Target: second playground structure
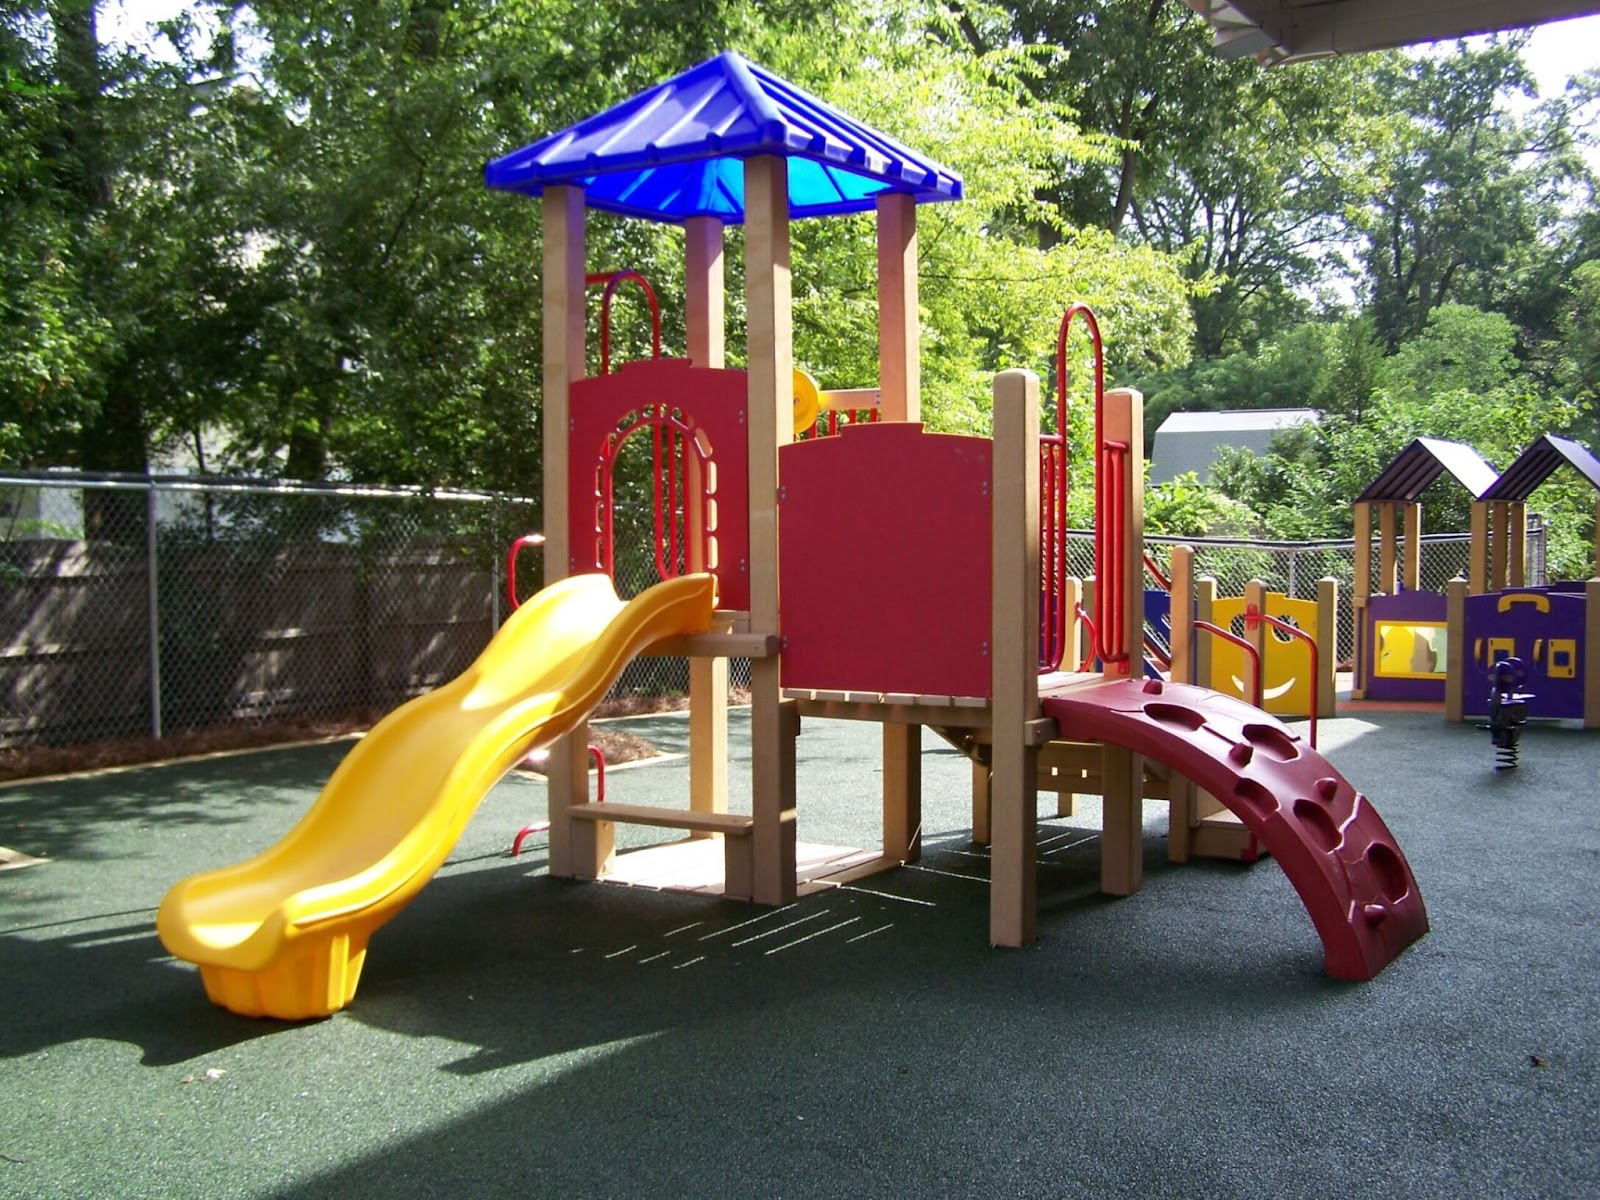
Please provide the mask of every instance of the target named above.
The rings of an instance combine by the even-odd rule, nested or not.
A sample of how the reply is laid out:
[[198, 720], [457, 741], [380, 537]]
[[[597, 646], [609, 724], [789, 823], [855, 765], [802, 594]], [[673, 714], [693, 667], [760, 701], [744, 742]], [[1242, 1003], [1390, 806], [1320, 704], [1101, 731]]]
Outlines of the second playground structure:
[[[1094, 315], [1075, 305], [1062, 322], [1054, 421], [1047, 426], [1036, 376], [1012, 369], [994, 379], [994, 437], [928, 433], [920, 423], [916, 206], [960, 198], [960, 178], [734, 54], [723, 54], [623, 104], [489, 164], [489, 185], [540, 198], [543, 220], [545, 589], [515, 614], [464, 678], [398, 712], [354, 752], [286, 842], [245, 865], [196, 875], [169, 894], [157, 923], [172, 952], [200, 964], [212, 999], [239, 1012], [303, 1018], [336, 1010], [352, 998], [369, 936], [427, 881], [481, 792], [519, 755], [548, 742], [550, 873], [594, 880], [615, 871], [614, 825], [630, 821], [685, 830], [688, 840], [634, 854], [710, 858], [726, 895], [771, 905], [919, 857], [921, 729], [930, 726], [970, 756], [991, 850], [989, 941], [1019, 947], [1036, 936], [1036, 790], [1061, 790], [1055, 764], [1092, 760], [1104, 802], [1103, 887], [1123, 895], [1140, 886], [1143, 796], [1155, 776], [1186, 831], [1196, 788], [1217, 799], [1282, 866], [1314, 922], [1330, 975], [1368, 980], [1428, 928], [1420, 891], [1400, 848], [1371, 803], [1306, 741], [1262, 710], [1200, 687], [1143, 677], [1142, 424], [1138, 393], [1105, 391]], [[871, 408], [877, 419], [797, 441], [790, 305], [790, 220], [860, 212], [876, 214], [880, 377], [871, 391], [817, 396], [822, 408]], [[586, 216], [591, 208], [683, 226], [687, 359], [654, 357], [589, 374], [585, 334]], [[630, 654], [683, 654], [691, 660], [690, 793], [683, 809], [589, 803], [585, 725], [588, 708]], [[810, 716], [869, 721], [882, 727], [881, 848], [820, 849], [801, 842], [795, 765], [800, 722]], [[1091, 654], [1101, 670], [1073, 671], [1084, 631], [1065, 569], [1067, 333], [1080, 315], [1094, 344], [1096, 555]], [[659, 584], [625, 606], [612, 595], [614, 481], [622, 446], [638, 436], [652, 449]], [[727, 667], [730, 656], [751, 659], [751, 810], [728, 812]], [[724, 227], [744, 228], [746, 367], [724, 366]]]

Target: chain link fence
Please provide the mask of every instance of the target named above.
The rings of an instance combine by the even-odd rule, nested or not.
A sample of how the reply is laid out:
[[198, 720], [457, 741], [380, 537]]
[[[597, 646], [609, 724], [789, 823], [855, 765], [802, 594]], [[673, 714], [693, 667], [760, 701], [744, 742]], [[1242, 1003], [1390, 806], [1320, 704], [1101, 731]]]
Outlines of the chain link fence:
[[73, 745], [95, 740], [291, 719], [367, 720], [455, 676], [476, 658], [505, 614], [503, 557], [511, 537], [528, 530], [535, 509], [526, 501], [479, 494], [165, 477], [88, 477], [53, 472], [0, 477], [0, 746]]
[[[93, 477], [49, 471], [0, 477], [0, 746], [57, 745], [290, 718], [368, 720], [455, 676], [476, 658], [506, 614], [504, 566], [511, 539], [533, 530], [535, 507], [530, 501], [485, 494], [165, 477]], [[1175, 541], [1196, 546], [1198, 573], [1217, 578], [1219, 595], [1238, 596], [1251, 578], [1297, 598], [1315, 599], [1317, 580], [1331, 574], [1340, 584], [1339, 659], [1351, 654], [1352, 542], [1246, 543], [1149, 537], [1148, 552], [1165, 570]], [[617, 709], [687, 694], [687, 665], [683, 659], [643, 658], [628, 666], [608, 697]], [[656, 581], [650, 530], [619, 530], [618, 590], [630, 597]], [[1468, 535], [1431, 535], [1422, 544], [1422, 585], [1434, 591], [1468, 568]], [[1092, 535], [1074, 530], [1068, 544], [1070, 568], [1085, 578], [1093, 573]], [[541, 585], [538, 555], [519, 555], [517, 593], [525, 598]], [[1543, 528], [1534, 522], [1527, 536], [1529, 581], [1542, 581]], [[736, 660], [729, 670], [736, 699], [748, 683], [748, 661]]]

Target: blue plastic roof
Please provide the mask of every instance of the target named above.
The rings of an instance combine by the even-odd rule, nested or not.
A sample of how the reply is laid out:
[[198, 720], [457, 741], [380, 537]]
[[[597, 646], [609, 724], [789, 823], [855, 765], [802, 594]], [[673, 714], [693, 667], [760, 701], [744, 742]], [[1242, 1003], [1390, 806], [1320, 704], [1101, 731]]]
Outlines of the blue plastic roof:
[[715, 216], [730, 224], [742, 224], [745, 215], [742, 159], [772, 154], [789, 158], [789, 215], [794, 219], [871, 210], [880, 192], [911, 193], [919, 203], [962, 198], [961, 176], [847, 116], [733, 52], [726, 52], [598, 115], [488, 163], [485, 173], [488, 187], [535, 196], [557, 183], [582, 186], [589, 207], [660, 222], [679, 223], [692, 216]]
[[1572, 467], [1596, 489], [1600, 491], [1600, 460], [1578, 442], [1546, 433], [1531, 443], [1499, 479], [1481, 498], [1486, 500], [1522, 502], [1557, 469], [1564, 465]]

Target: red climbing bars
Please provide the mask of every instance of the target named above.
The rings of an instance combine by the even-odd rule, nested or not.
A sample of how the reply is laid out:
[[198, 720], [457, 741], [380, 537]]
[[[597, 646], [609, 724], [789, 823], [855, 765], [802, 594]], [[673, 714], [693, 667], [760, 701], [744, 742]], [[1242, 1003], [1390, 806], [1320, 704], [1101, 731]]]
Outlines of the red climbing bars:
[[611, 302], [617, 288], [623, 283], [631, 280], [637, 282], [644, 292], [651, 310], [652, 328], [652, 358], [661, 357], [661, 321], [659, 305], [652, 287], [640, 272], [630, 269], [611, 272], [592, 273], [585, 276], [585, 285], [605, 284], [602, 296], [600, 324], [601, 375], [610, 374], [610, 314]]

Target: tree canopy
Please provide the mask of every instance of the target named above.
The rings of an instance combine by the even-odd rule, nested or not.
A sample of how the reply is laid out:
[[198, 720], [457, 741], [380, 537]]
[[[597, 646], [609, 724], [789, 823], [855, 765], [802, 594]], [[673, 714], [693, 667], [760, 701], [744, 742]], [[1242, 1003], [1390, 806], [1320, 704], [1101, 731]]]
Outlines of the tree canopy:
[[[0, 283], [0, 463], [143, 471], [180, 453], [201, 469], [539, 491], [539, 206], [483, 188], [483, 162], [604, 108], [724, 49], [733, 49], [963, 173], [968, 199], [923, 210], [920, 243], [925, 417], [935, 428], [986, 429], [991, 373], [1015, 365], [1050, 374], [1057, 320], [1071, 300], [1089, 300], [1102, 319], [1112, 379], [1145, 389], [1151, 428], [1175, 409], [1313, 405], [1326, 420], [1270, 462], [1230, 464], [1215, 496], [1172, 495], [1173, 520], [1284, 535], [1338, 531], [1362, 465], [1381, 460], [1396, 437], [1470, 431], [1503, 458], [1521, 433], [1600, 434], [1600, 282], [1592, 162], [1600, 71], [1575, 79], [1562, 95], [1534, 97], [1519, 36], [1271, 70], [1214, 56], [1205, 23], [1176, 0], [704, 0], [691, 6], [631, 0], [384, 0], [358, 6], [198, 0], [146, 40], [108, 41], [95, 0], [9, 0], [0, 14]], [[862, 386], [877, 375], [871, 218], [801, 222], [794, 228], [796, 357], [829, 387]], [[591, 268], [640, 268], [663, 293], [668, 347], [682, 347], [680, 233], [598, 216], [591, 224]], [[642, 353], [647, 321], [626, 301], [616, 311], [620, 353]], [[738, 233], [730, 257], [730, 357], [742, 354]], [[1083, 454], [1087, 422], [1072, 421], [1073, 442]]]

